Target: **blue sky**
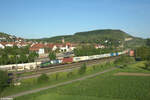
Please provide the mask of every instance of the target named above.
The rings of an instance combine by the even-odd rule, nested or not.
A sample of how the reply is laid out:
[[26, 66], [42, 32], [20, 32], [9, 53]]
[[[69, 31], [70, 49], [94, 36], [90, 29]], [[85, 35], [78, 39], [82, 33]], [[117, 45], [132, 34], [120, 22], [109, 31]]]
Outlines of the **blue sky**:
[[26, 38], [38, 38], [55, 36], [62, 35], [67, 35], [72, 34], [76, 32], [93, 30], [98, 29], [120, 29], [134, 36], [142, 37], [145, 38], [150, 37], [150, 0], [0, 0], [0, 31], [8, 33], [14, 35]]

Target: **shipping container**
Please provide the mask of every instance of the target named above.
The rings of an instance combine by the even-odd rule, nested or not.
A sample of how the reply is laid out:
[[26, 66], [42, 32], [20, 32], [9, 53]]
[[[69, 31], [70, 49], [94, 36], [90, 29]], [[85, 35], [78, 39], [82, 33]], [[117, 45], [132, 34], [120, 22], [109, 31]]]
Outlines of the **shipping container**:
[[119, 56], [118, 52], [114, 53], [117, 55], [115, 56]]
[[98, 59], [102, 58], [102, 56], [100, 55], [95, 55], [95, 58]]
[[82, 56], [80, 57], [73, 57], [73, 62], [77, 62], [84, 61], [88, 60], [88, 56]]
[[88, 60], [92, 60], [97, 58], [94, 56], [88, 56]]
[[118, 52], [118, 55], [122, 55], [123, 53], [122, 52]]
[[61, 62], [63, 61], [59, 59], [58, 62], [59, 60], [59, 64], [63, 63]]
[[73, 61], [73, 57], [69, 57], [67, 58], [63, 58], [62, 61], [64, 63], [72, 63]]
[[51, 60], [51, 64], [59, 64], [59, 60]]
[[109, 54], [112, 56], [114, 56], [114, 53]]
[[62, 60], [56, 59], [58, 60], [52, 60], [51, 63], [54, 64], [58, 64], [62, 63]]
[[104, 59], [106, 57], [110, 57], [111, 56], [110, 53], [106, 53], [108, 54], [104, 54]]

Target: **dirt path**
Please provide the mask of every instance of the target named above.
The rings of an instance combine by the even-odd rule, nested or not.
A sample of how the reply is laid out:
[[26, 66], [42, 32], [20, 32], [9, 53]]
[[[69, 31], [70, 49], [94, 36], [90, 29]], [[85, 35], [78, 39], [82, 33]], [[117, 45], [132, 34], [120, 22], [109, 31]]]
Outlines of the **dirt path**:
[[117, 68], [110, 68], [112, 69], [108, 69], [102, 72], [94, 73], [96, 74], [89, 75], [76, 79], [65, 82], [64, 82], [57, 84], [45, 87], [33, 90], [27, 91], [13, 95], [5, 97], [7, 98], [13, 98], [25, 95], [38, 92], [44, 90], [57, 87], [60, 86], [69, 84], [75, 82], [83, 80], [94, 77], [98, 75], [102, 75], [101, 74], [115, 70]]
[[118, 76], [150, 76], [150, 74], [142, 73], [128, 73], [124, 72], [120, 72], [113, 75]]

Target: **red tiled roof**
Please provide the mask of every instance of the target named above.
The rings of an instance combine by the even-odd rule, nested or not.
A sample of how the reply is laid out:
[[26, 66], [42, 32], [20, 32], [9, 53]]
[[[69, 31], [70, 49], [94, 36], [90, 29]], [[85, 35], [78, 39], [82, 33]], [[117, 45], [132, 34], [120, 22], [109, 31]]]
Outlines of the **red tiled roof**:
[[41, 48], [44, 48], [47, 47], [43, 44], [35, 44], [28, 49], [32, 51], [37, 51]]
[[4, 46], [8, 44], [16, 45], [16, 43], [14, 42], [0, 42], [0, 44], [4, 45]]
[[31, 47], [34, 48], [44, 48], [46, 46], [43, 44], [35, 44]]
[[52, 48], [56, 45], [52, 44], [47, 44], [46, 47], [51, 48]]

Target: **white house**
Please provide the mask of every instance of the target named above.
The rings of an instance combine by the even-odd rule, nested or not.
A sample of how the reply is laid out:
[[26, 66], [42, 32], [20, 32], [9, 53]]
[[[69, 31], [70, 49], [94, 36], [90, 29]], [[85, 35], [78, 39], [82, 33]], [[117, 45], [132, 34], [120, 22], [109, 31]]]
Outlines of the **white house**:
[[6, 47], [4, 45], [0, 43], [0, 48], [3, 49]]
[[18, 43], [16, 44], [18, 48], [19, 48], [27, 46], [27, 44], [25, 43]]
[[40, 54], [44, 54], [45, 52], [44, 48], [40, 48], [38, 51], [39, 56]]
[[61, 52], [68, 52], [72, 51], [77, 47], [72, 46], [72, 44], [68, 43], [64, 44], [66, 45], [61, 45], [59, 48]]
[[100, 49], [105, 48], [105, 46], [100, 44], [96, 45], [95, 46], [96, 49]]
[[4, 45], [7, 47], [13, 47], [15, 45], [12, 43], [8, 43]]

